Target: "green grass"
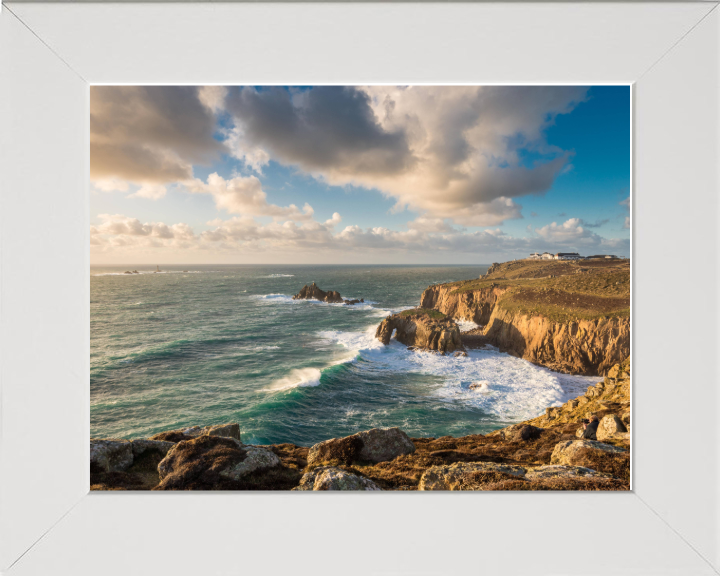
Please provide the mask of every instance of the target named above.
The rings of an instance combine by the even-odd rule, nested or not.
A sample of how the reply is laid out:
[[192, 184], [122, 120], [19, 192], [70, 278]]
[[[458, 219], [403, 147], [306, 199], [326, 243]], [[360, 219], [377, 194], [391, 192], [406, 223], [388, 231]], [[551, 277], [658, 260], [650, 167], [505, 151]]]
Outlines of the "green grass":
[[400, 317], [406, 317], [426, 315], [435, 320], [441, 320], [447, 317], [446, 315], [436, 310], [431, 309], [419, 308], [407, 310], [400, 313]]

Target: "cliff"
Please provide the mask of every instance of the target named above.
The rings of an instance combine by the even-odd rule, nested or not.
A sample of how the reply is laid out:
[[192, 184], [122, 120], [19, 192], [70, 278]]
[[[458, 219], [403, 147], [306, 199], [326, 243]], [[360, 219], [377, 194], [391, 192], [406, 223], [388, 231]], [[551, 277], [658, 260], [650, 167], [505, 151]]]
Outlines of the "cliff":
[[383, 320], [376, 330], [376, 336], [384, 345], [388, 345], [394, 331], [398, 341], [408, 346], [445, 353], [463, 350], [459, 327], [451, 318], [432, 310], [420, 309], [406, 311], [392, 315]]
[[[251, 445], [242, 443], [239, 423], [202, 428], [198, 426], [165, 432], [148, 439], [90, 439], [91, 490], [346, 490], [630, 490], [630, 363], [628, 359], [609, 370], [604, 380], [588, 388], [585, 394], [556, 407], [549, 407], [542, 416], [483, 435], [477, 434], [462, 437], [412, 438], [398, 428], [381, 428], [323, 441], [309, 448], [291, 444]], [[597, 416], [600, 422], [595, 439], [580, 438], [583, 432], [582, 419]]]
[[629, 300], [630, 294], [629, 260], [615, 261], [518, 261], [493, 265], [484, 276], [476, 280], [431, 286], [421, 295], [421, 307], [433, 309], [454, 318], [472, 321], [484, 327], [483, 334], [487, 342], [506, 352], [561, 372], [591, 375], [605, 374], [610, 367], [629, 356], [630, 338]]

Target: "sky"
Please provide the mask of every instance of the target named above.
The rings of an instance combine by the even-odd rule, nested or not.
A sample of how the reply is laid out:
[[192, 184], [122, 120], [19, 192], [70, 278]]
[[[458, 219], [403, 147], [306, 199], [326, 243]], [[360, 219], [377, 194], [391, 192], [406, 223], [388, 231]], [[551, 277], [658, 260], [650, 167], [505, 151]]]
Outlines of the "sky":
[[163, 264], [485, 264], [523, 258], [536, 251], [630, 255], [630, 87], [621, 86], [382, 86], [96, 86], [91, 88], [90, 236], [92, 265]]

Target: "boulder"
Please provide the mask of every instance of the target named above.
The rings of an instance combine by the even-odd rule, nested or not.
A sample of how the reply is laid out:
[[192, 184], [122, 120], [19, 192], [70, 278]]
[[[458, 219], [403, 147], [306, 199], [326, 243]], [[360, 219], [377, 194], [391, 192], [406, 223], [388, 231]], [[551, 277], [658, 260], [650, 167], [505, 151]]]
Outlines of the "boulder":
[[603, 417], [600, 422], [596, 434], [597, 440], [602, 442], [607, 440], [618, 439], [622, 439], [626, 438], [627, 429], [621, 419], [617, 415], [611, 414]]
[[616, 447], [612, 445], [592, 440], [581, 439], [579, 440], [567, 440], [559, 442], [555, 447], [551, 456], [551, 464], [569, 465], [571, 466], [581, 464], [584, 460], [583, 450], [597, 453], [616, 454], [626, 452], [624, 449]]
[[381, 491], [380, 487], [369, 479], [356, 475], [336, 467], [319, 467], [303, 475], [299, 485], [292, 490], [303, 491], [341, 490], [362, 491]]
[[312, 299], [329, 303], [343, 303], [343, 300], [339, 292], [335, 291], [330, 291], [326, 292], [322, 290], [313, 282], [312, 284], [304, 286], [299, 293], [291, 297], [294, 299]]
[[523, 425], [518, 429], [513, 438], [513, 440], [526, 442], [527, 441], [538, 439], [543, 431], [544, 429], [530, 425]]
[[126, 470], [133, 464], [133, 451], [131, 441], [120, 439], [91, 439], [90, 444], [90, 473], [113, 472], [121, 472]]
[[596, 471], [589, 468], [578, 466], [556, 465], [551, 464], [532, 468], [528, 468], [526, 473], [525, 478], [529, 480], [542, 480], [552, 478], [568, 478], [572, 479], [577, 478], [615, 478], [610, 474]]
[[150, 440], [156, 440], [174, 442], [174, 443], [206, 435], [233, 438], [240, 441], [241, 437], [238, 423], [226, 423], [228, 424], [215, 425], [202, 427], [200, 426], [195, 426], [163, 432], [150, 437]]
[[273, 453], [266, 449], [254, 446], [245, 446], [235, 438], [202, 435], [193, 439], [179, 442], [172, 447], [157, 468], [161, 481], [158, 490], [207, 490], [228, 488], [248, 474], [274, 467], [280, 464], [280, 459]]
[[449, 465], [429, 467], [423, 474], [419, 483], [418, 489], [426, 491], [449, 490], [453, 491], [460, 490], [475, 490], [480, 489], [483, 482], [486, 478], [493, 482], [512, 477], [522, 479], [525, 475], [526, 469], [520, 466], [500, 464], [489, 462], [475, 462], [473, 463], [456, 463]]
[[244, 460], [220, 472], [221, 477], [236, 481], [253, 472], [272, 468], [280, 464], [280, 460], [278, 456], [269, 450], [255, 446], [244, 445], [246, 456]]
[[375, 463], [392, 460], [399, 456], [413, 453], [415, 450], [415, 446], [406, 433], [396, 427], [392, 428], [377, 428], [362, 432], [355, 435], [362, 440], [363, 446], [359, 455], [362, 460]]
[[358, 433], [347, 437], [328, 440], [315, 445], [310, 448], [307, 459], [308, 466], [317, 466], [327, 463], [350, 463], [354, 461], [363, 461], [375, 463], [392, 460], [399, 456], [409, 454], [415, 451], [415, 446], [407, 435], [398, 428], [378, 428]]
[[144, 439], [131, 440], [133, 457], [135, 458], [147, 452], [153, 452], [160, 454], [164, 457], [170, 449], [174, 446], [174, 442], [164, 441], [160, 441]]

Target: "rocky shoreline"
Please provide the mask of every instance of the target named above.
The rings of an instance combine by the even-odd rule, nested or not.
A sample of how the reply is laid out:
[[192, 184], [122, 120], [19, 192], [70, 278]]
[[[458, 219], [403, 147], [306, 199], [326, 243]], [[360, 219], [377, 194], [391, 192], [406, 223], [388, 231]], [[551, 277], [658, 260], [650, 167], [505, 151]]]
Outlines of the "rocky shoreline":
[[[548, 408], [542, 416], [489, 433], [461, 437], [411, 438], [398, 428], [374, 429], [304, 447], [292, 444], [256, 445], [242, 444], [239, 423], [167, 431], [147, 439], [90, 439], [91, 490], [363, 490], [367, 491], [458, 490], [630, 490], [630, 358], [612, 367], [602, 381], [588, 388], [585, 394], [558, 407]], [[581, 419], [596, 414], [600, 420], [596, 440], [579, 438], [582, 428]]]

